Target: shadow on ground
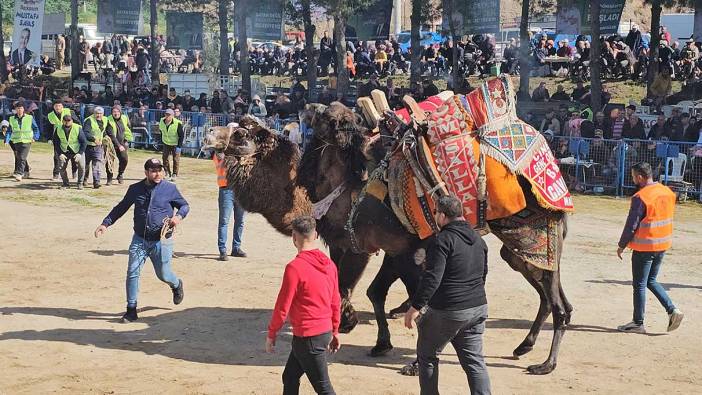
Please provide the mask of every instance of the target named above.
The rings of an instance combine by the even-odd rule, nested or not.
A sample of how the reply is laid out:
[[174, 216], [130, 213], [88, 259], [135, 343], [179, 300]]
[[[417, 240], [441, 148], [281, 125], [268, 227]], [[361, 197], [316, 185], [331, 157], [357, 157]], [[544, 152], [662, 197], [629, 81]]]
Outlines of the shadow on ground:
[[[665, 290], [678, 289], [691, 289], [702, 290], [702, 286], [694, 285], [681, 284], [671, 283], [659, 283]], [[619, 280], [603, 279], [605, 280], [588, 280], [585, 282], [596, 284], [608, 284], [626, 286], [631, 286], [633, 282], [629, 281]]]

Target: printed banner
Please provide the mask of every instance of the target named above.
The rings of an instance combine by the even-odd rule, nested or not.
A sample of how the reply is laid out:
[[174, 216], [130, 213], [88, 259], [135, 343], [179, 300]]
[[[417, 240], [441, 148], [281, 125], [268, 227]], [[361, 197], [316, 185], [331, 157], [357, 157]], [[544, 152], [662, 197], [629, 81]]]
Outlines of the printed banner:
[[450, 30], [448, 13], [453, 4], [452, 18], [456, 31], [456, 35], [495, 33], [500, 32], [500, 0], [443, 0], [443, 16], [442, 29], [446, 31]]
[[[590, 2], [586, 0], [564, 0], [558, 2], [558, 8], [556, 24], [556, 29], [558, 34], [591, 34], [590, 6]], [[617, 34], [619, 25], [625, 2], [625, 0], [601, 0], [600, 5], [600, 33], [604, 35]]]
[[172, 49], [194, 49], [201, 50], [203, 47], [203, 13], [168, 12], [166, 16], [167, 34], [167, 48]]
[[257, 2], [256, 7], [249, 12], [246, 21], [247, 34], [249, 38], [254, 40], [275, 41], [281, 40], [283, 36], [283, 4], [282, 0], [262, 0]]
[[98, 0], [97, 24], [99, 33], [107, 33], [131, 35], [138, 35], [142, 29], [143, 24], [142, 11], [142, 0]]
[[42, 47], [41, 38], [42, 34], [44, 11], [44, 0], [15, 0], [14, 26], [13, 35], [12, 49], [9, 60], [11, 65], [16, 66], [26, 65], [39, 66]]
[[384, 40], [389, 38], [391, 20], [393, 4], [393, 0], [377, 0], [364, 9], [358, 11], [347, 20], [346, 35], [347, 40], [360, 40], [364, 41], [373, 40]]

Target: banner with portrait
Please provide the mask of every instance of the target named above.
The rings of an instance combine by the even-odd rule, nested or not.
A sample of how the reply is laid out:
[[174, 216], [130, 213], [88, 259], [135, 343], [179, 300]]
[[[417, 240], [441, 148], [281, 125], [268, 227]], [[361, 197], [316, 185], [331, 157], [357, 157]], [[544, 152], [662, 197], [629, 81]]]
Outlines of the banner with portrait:
[[98, 0], [97, 6], [97, 25], [99, 33], [105, 33], [131, 35], [139, 35], [143, 28], [142, 0]]
[[44, 8], [44, 0], [15, 0], [14, 25], [12, 47], [9, 60], [10, 64], [14, 66], [26, 65], [39, 66], [42, 47], [42, 43], [41, 39], [43, 26]]
[[500, 0], [443, 0], [442, 23], [442, 29], [445, 31], [450, 31], [452, 21], [457, 36], [477, 34], [497, 34], [500, 30]]
[[170, 49], [202, 50], [203, 46], [203, 14], [199, 13], [177, 12], [173, 11], [166, 14], [166, 20], [167, 34], [166, 47]]
[[393, 0], [377, 0], [366, 7], [357, 11], [348, 18], [346, 29], [346, 39], [351, 41], [358, 40], [366, 41], [371, 40], [385, 40], [389, 38], [391, 17], [392, 17]]

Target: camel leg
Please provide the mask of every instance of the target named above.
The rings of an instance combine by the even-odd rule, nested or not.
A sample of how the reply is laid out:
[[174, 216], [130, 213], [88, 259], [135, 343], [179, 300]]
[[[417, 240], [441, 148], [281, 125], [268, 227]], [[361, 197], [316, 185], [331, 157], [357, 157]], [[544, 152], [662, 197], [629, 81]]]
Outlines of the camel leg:
[[565, 294], [561, 283], [560, 282], [560, 268], [559, 271], [559, 291], [561, 300], [563, 303], [565, 310], [565, 324], [568, 325], [570, 324], [572, 315], [573, 307], [567, 299]]
[[339, 331], [342, 333], [348, 333], [355, 328], [358, 323], [357, 314], [351, 303], [350, 299], [353, 291], [370, 259], [369, 254], [354, 254], [349, 251], [345, 251], [339, 248], [330, 247], [330, 253], [332, 260], [336, 263], [338, 271], [339, 286], [339, 290], [341, 298], [341, 321]]
[[527, 264], [511, 252], [507, 247], [503, 246], [500, 252], [501, 256], [509, 265], [512, 269], [522, 274], [528, 282], [532, 285], [539, 295], [540, 299], [539, 309], [536, 317], [528, 334], [520, 345], [513, 351], [513, 356], [518, 357], [524, 355], [532, 350], [541, 329], [545, 321], [550, 314], [552, 309], [550, 299], [545, 289], [539, 281], [535, 278], [535, 274], [544, 272], [531, 273], [527, 268]]
[[558, 355], [560, 344], [565, 333], [566, 325], [566, 309], [561, 296], [560, 280], [558, 271], [552, 272], [545, 271], [541, 282], [546, 289], [552, 303], [553, 321], [554, 333], [550, 353], [548, 358], [544, 363], [537, 365], [532, 365], [527, 368], [529, 373], [540, 375], [551, 373], [556, 368]]
[[387, 318], [385, 312], [385, 304], [387, 295], [392, 284], [400, 277], [393, 262], [393, 258], [386, 254], [380, 269], [367, 290], [367, 295], [372, 304], [378, 329], [376, 345], [370, 350], [369, 356], [376, 357], [384, 355], [393, 348], [390, 340], [391, 336], [388, 327]]

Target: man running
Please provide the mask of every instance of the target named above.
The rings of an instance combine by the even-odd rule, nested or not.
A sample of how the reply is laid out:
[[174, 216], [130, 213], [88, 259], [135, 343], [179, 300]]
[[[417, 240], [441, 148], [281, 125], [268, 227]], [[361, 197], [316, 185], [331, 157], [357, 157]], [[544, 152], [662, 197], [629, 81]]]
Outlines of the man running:
[[[160, 160], [151, 157], [144, 165], [145, 178], [129, 187], [123, 200], [115, 206], [94, 232], [96, 238], [105, 233], [108, 227], [112, 225], [134, 204], [134, 233], [129, 249], [129, 259], [126, 282], [127, 300], [127, 310], [122, 318], [122, 322], [132, 322], [137, 320], [137, 300], [139, 288], [140, 271], [148, 256], [151, 260], [158, 278], [169, 285], [172, 289], [174, 305], [180, 304], [184, 298], [183, 281], [174, 274], [171, 268], [173, 249], [172, 231], [189, 212], [189, 206], [178, 190], [175, 184], [163, 180], [163, 166]], [[174, 216], [173, 209], [177, 210]]]

